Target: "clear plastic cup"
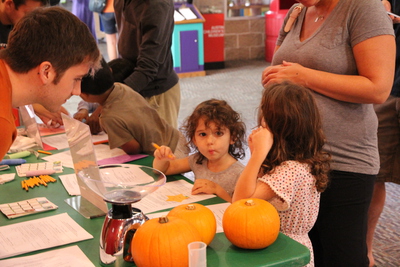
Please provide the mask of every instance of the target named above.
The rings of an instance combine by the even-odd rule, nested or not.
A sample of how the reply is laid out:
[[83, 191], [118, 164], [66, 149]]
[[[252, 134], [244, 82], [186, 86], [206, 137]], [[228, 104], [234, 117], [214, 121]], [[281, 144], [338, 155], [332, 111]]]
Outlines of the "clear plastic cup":
[[189, 267], [205, 267], [207, 266], [207, 262], [206, 253], [207, 244], [199, 241], [200, 242], [193, 242], [189, 244], [188, 243], [189, 257]]

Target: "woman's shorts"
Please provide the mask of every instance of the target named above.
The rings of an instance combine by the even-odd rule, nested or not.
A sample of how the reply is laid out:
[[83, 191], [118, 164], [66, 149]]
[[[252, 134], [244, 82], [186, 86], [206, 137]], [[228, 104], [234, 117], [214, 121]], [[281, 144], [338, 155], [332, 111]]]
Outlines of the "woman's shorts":
[[110, 13], [101, 13], [100, 15], [103, 31], [107, 34], [113, 34], [117, 33], [117, 30], [115, 16], [113, 12], [108, 12]]

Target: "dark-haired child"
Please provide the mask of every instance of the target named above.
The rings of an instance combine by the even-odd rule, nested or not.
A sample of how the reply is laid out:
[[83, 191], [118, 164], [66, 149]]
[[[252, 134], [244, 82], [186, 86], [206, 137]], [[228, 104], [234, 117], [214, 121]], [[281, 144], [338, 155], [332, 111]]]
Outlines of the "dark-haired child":
[[233, 201], [251, 197], [267, 200], [277, 208], [281, 221], [281, 231], [309, 248], [311, 252], [311, 263], [307, 266], [314, 266], [312, 246], [308, 234], [316, 221], [319, 209], [320, 193], [327, 187], [330, 155], [322, 151], [325, 139], [322, 129], [321, 118], [315, 101], [311, 92], [307, 89], [301, 86], [285, 82], [281, 84], [273, 84], [264, 90], [261, 102], [259, 116], [259, 128], [253, 130], [248, 140], [251, 156], [248, 163], [237, 182], [233, 197]]
[[237, 180], [244, 167], [237, 159], [244, 157], [245, 124], [240, 120], [240, 115], [229, 106], [226, 101], [220, 100], [212, 99], [203, 102], [197, 106], [192, 114], [186, 120], [183, 127], [182, 127], [190, 144], [199, 152], [181, 159], [175, 159], [171, 148], [167, 146], [162, 146], [154, 152], [154, 156], [153, 167], [167, 174], [175, 174], [193, 171], [195, 178], [192, 194], [215, 194], [227, 201], [231, 202], [232, 196], [235, 186]]
[[152, 155], [155, 149], [152, 145], [152, 142], [162, 145], [169, 145], [179, 157], [184, 157], [188, 152], [185, 143], [186, 141], [181, 133], [162, 119], [158, 114], [156, 110], [149, 106], [146, 100], [139, 94], [126, 85], [118, 82], [114, 83], [113, 74], [108, 64], [102, 59], [102, 66], [93, 77], [89, 75], [85, 76], [82, 80], [81, 89], [81, 97], [84, 101], [99, 103], [102, 109], [99, 119], [101, 127], [108, 135], [110, 148], [120, 147], [128, 154], [133, 154], [144, 153]]

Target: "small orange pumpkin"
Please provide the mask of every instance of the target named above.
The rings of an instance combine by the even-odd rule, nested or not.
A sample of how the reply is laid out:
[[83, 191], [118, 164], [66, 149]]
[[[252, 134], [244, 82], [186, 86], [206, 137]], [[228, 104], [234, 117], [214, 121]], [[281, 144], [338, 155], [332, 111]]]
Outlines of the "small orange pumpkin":
[[268, 202], [261, 199], [252, 198], [250, 199], [245, 199], [239, 200], [231, 204], [226, 210], [222, 220], [224, 232], [228, 240], [233, 244], [238, 247], [246, 249], [259, 249], [264, 248], [272, 244], [277, 239], [280, 228], [280, 218], [278, 213], [274, 206]]
[[142, 226], [139, 227], [134, 236], [131, 243], [131, 248], [132, 256], [136, 265], [139, 267], [149, 267], [173, 267], [188, 266], [188, 244], [197, 241], [201, 241], [201, 237], [196, 228], [184, 220], [173, 216], [169, 216], [167, 217], [154, 218], [145, 222]]
[[216, 223], [216, 219], [214, 213], [210, 209], [203, 205], [196, 203], [186, 204], [180, 205], [172, 209], [168, 214], [168, 216], [173, 216], [178, 217], [185, 220], [195, 226], [198, 231], [202, 237], [202, 241], [208, 245], [212, 242], [213, 238], [215, 237], [217, 224]]

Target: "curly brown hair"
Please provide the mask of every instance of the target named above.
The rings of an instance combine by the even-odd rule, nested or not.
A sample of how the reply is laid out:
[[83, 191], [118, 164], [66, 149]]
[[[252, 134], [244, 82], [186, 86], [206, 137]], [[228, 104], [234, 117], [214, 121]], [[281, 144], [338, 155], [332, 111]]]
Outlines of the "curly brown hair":
[[259, 108], [259, 126], [263, 119], [273, 135], [273, 145], [262, 165], [261, 170], [261, 174], [273, 173], [275, 167], [288, 160], [295, 160], [304, 163], [308, 163], [311, 168], [311, 173], [316, 179], [316, 187], [318, 192], [322, 192], [326, 189], [329, 180], [328, 175], [330, 167], [330, 154], [322, 150], [325, 143], [325, 136], [322, 129], [322, 123], [319, 111], [313, 96], [309, 89], [303, 87], [289, 82], [282, 82], [284, 83], [270, 85], [264, 89], [261, 104]]
[[[244, 149], [246, 129], [245, 124], [241, 120], [240, 114], [235, 111], [225, 100], [211, 99], [199, 104], [192, 113], [185, 121], [181, 128], [181, 130], [185, 133], [188, 140], [188, 144], [194, 148], [197, 149], [193, 142], [194, 137], [197, 126], [200, 119], [204, 119], [205, 125], [208, 126], [211, 122], [215, 123], [217, 127], [225, 127], [230, 130], [231, 137], [234, 143], [229, 146], [229, 154], [233, 157], [237, 159], [243, 158], [245, 155], [245, 149]], [[201, 163], [205, 158], [201, 153], [197, 163]]]

